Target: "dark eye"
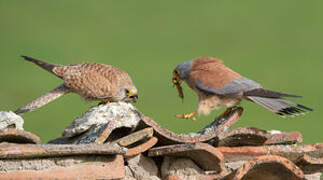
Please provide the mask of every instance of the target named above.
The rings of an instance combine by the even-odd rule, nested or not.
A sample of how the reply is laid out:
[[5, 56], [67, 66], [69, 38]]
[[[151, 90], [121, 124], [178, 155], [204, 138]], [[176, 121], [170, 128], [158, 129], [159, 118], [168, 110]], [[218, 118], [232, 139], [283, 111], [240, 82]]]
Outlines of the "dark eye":
[[127, 89], [125, 89], [126, 94], [129, 94], [131, 92]]

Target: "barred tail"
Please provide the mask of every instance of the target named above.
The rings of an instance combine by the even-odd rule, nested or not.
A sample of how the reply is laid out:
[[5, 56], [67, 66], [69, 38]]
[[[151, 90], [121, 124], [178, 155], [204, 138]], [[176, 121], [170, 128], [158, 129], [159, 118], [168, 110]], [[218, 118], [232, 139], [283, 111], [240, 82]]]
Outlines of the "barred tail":
[[256, 103], [273, 112], [281, 116], [292, 116], [296, 115], [303, 114], [308, 111], [313, 111], [313, 109], [307, 107], [288, 100], [279, 98], [271, 98], [261, 97], [251, 96], [247, 96], [247, 98]]
[[26, 60], [32, 62], [42, 68], [46, 70], [51, 73], [52, 73], [57, 76], [57, 73], [56, 75], [54, 71], [53, 73], [53, 69], [56, 67], [60, 66], [61, 65], [52, 64], [36, 59], [31, 57], [25, 56], [20, 56], [22, 57]]

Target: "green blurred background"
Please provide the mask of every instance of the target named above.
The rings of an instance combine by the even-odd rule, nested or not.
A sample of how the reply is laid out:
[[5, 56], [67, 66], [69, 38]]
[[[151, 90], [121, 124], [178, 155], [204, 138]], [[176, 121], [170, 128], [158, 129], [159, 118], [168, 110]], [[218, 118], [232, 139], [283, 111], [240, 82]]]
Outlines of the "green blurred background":
[[[151, 117], [163, 126], [178, 133], [195, 132], [211, 122], [213, 117], [225, 110], [215, 111], [209, 116], [202, 116], [196, 121], [175, 119], [174, 114], [195, 111], [197, 99], [194, 93], [186, 86], [184, 88], [185, 98], [183, 103], [177, 96], [177, 92], [171, 83], [171, 72], [176, 65], [184, 61], [201, 56], [213, 56], [223, 59], [224, 63], [241, 74], [263, 84], [265, 88], [301, 95], [305, 98], [295, 100], [316, 110], [312, 113], [291, 119], [283, 119], [255, 104], [248, 102], [241, 103], [246, 111], [235, 127], [243, 127], [250, 126], [265, 129], [275, 129], [283, 131], [301, 131], [305, 143], [314, 143], [323, 141], [322, 111], [323, 67], [323, 1], [316, 0], [310, 1], [258, 1], [254, 0], [236, 1], [231, 0], [179, 1], [152, 1], [148, 0], [136, 1], [129, 0], [117, 1], [87, 1], [83, 0], [55, 1], [36, 1], [0, 0], [0, 83], [0, 109], [4, 111], [13, 110], [36, 98], [59, 85], [62, 81], [32, 64], [22, 60], [19, 56], [26, 55], [59, 64], [77, 64], [85, 61], [96, 62], [114, 65], [128, 72], [139, 90], [140, 99], [136, 105], [143, 113]], [[44, 143], [59, 136], [63, 130], [72, 120], [97, 103], [87, 103], [76, 94], [69, 94], [36, 111], [23, 115], [25, 129], [39, 135]]]

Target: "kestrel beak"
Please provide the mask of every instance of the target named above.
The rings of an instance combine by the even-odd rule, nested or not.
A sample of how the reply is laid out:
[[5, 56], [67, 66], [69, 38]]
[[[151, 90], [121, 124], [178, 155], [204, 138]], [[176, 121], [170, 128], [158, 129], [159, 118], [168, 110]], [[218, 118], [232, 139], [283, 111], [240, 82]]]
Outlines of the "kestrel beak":
[[175, 71], [174, 70], [173, 75], [172, 82], [175, 87], [176, 85], [177, 91], [178, 89], [179, 96], [182, 100], [184, 97], [183, 91], [181, 85], [180, 86], [181, 81], [179, 77], [177, 72]]
[[128, 97], [128, 99], [132, 102], [136, 102], [138, 98], [138, 95], [136, 91], [130, 91]]

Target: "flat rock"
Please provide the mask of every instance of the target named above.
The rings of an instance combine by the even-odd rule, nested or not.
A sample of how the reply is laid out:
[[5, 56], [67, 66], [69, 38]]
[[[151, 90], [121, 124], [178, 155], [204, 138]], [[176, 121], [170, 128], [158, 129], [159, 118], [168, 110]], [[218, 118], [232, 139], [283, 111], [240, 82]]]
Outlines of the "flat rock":
[[113, 130], [119, 128], [135, 128], [141, 119], [141, 115], [139, 111], [132, 105], [128, 103], [122, 102], [116, 102], [94, 107], [90, 109], [86, 112], [80, 117], [76, 118], [63, 132], [63, 137], [74, 137], [82, 134], [82, 137], [76, 140], [75, 144], [84, 143], [88, 143], [100, 141], [99, 143], [103, 143], [108, 137]]
[[24, 121], [22, 117], [18, 115], [11, 111], [8, 112], [4, 111], [0, 111], [0, 131], [2, 131], [8, 128], [15, 128], [21, 130], [23, 130], [23, 125]]

